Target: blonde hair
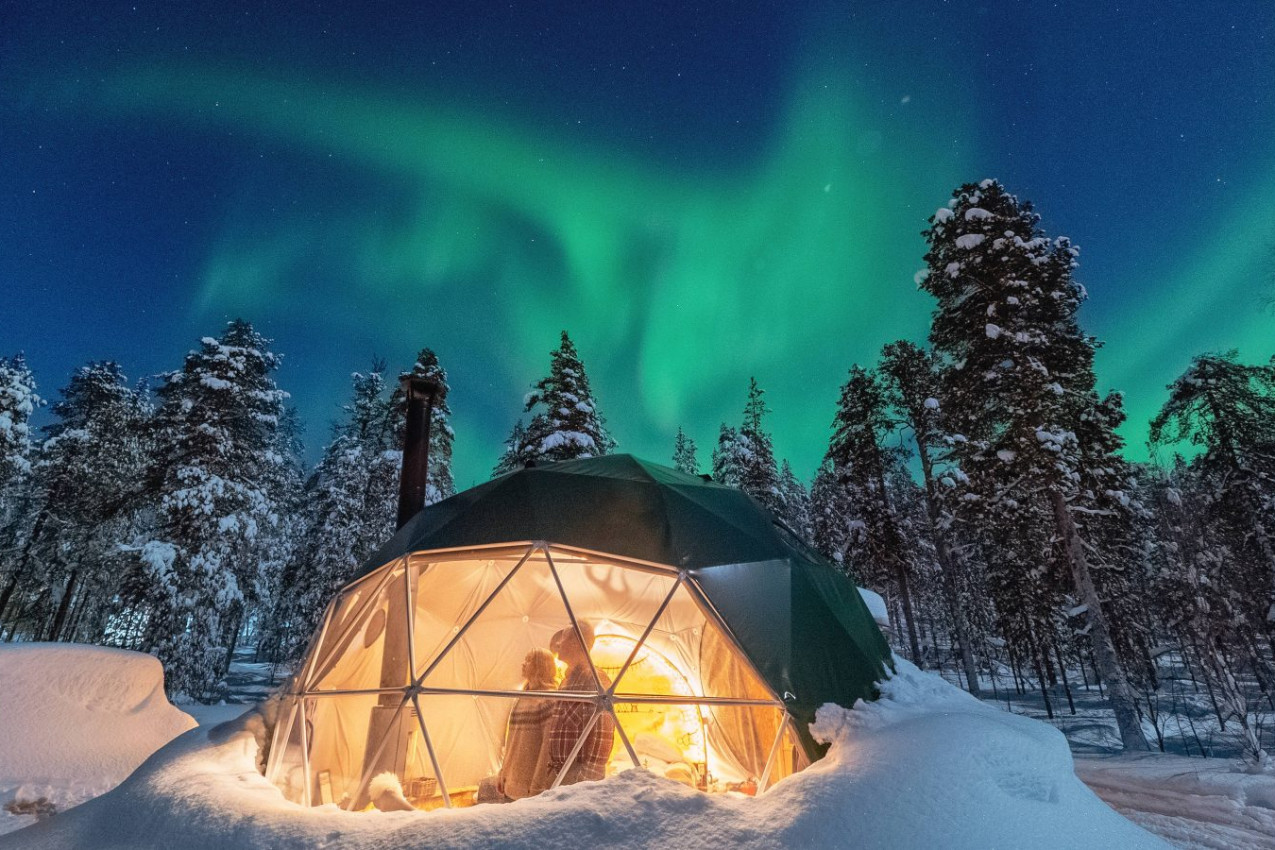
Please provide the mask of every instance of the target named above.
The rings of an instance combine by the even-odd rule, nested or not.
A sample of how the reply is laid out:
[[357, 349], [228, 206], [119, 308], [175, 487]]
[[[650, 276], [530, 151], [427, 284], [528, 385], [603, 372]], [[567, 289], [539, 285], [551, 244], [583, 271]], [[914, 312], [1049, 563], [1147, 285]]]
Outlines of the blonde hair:
[[556, 686], [557, 670], [556, 661], [554, 655], [550, 650], [543, 648], [534, 648], [528, 652], [524, 660], [530, 664], [531, 675], [528, 681], [529, 686], [542, 685]]

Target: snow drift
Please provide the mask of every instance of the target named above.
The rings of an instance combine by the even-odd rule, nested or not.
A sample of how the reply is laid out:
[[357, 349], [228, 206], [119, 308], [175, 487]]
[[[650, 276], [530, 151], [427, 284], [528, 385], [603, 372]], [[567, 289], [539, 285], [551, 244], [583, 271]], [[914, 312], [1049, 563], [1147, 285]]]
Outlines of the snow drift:
[[[196, 721], [170, 704], [164, 696], [162, 667], [154, 657], [130, 651], [72, 644], [12, 644], [0, 646], [0, 806], [25, 809], [53, 807], [61, 810], [108, 791], [132, 773], [147, 757], [178, 735], [194, 727]], [[29, 823], [30, 817], [15, 817], [0, 809], [0, 833]]]
[[899, 674], [882, 686], [882, 699], [850, 711], [829, 705], [821, 709], [813, 731], [832, 745], [826, 758], [757, 799], [736, 795], [706, 795], [637, 769], [597, 783], [585, 783], [510, 804], [428, 812], [347, 813], [330, 806], [308, 810], [289, 803], [257, 770], [266, 723], [257, 712], [210, 730], [196, 729], [169, 745], [115, 790], [72, 811], [0, 839], [0, 848], [209, 848], [231, 846], [286, 848], [338, 846], [353, 848], [500, 847], [541, 850], [554, 847], [630, 848], [703, 846], [740, 848], [907, 847], [1159, 848], [1166, 845], [1109, 809], [1076, 779], [1065, 740], [1054, 728], [983, 705], [940, 679], [898, 660]]

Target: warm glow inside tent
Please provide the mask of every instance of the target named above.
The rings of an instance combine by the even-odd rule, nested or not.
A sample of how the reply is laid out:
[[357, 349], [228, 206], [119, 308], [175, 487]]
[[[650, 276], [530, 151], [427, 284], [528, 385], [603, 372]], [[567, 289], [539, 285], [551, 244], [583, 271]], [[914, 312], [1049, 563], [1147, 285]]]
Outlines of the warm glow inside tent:
[[[775, 526], [772, 518], [742, 493], [621, 455], [520, 470], [425, 509], [372, 559], [372, 568], [335, 598], [284, 700], [274, 733], [266, 774], [294, 802], [360, 810], [374, 807], [369, 788], [376, 776], [393, 772], [409, 802], [420, 809], [505, 799], [493, 790], [505, 759], [511, 710], [539, 705], [547, 716], [567, 704], [583, 705], [588, 722], [568, 744], [567, 764], [549, 775], [545, 788], [561, 783], [596, 727], [612, 737], [605, 775], [640, 766], [702, 790], [758, 792], [819, 756], [804, 726], [820, 702], [869, 696], [889, 651], [850, 582]], [[586, 687], [524, 691], [523, 659], [565, 630], [590, 646]]]

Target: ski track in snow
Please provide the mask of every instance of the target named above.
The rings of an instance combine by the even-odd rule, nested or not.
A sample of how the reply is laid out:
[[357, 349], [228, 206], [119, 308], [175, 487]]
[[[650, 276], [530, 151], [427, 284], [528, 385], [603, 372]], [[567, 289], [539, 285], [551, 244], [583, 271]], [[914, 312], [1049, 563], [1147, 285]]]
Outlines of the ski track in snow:
[[[1136, 823], [1187, 850], [1229, 850], [1233, 848], [1275, 848], [1275, 810], [1256, 803], [1239, 800], [1232, 794], [1210, 792], [1212, 788], [1200, 777], [1227, 776], [1232, 763], [1222, 760], [1190, 760], [1179, 757], [1153, 757], [1076, 757], [1075, 772], [1084, 783], [1114, 809]], [[1273, 782], [1270, 777], [1240, 777], [1239, 796], [1243, 796], [1242, 780]], [[1183, 785], [1193, 790], [1180, 790], [1173, 785]]]

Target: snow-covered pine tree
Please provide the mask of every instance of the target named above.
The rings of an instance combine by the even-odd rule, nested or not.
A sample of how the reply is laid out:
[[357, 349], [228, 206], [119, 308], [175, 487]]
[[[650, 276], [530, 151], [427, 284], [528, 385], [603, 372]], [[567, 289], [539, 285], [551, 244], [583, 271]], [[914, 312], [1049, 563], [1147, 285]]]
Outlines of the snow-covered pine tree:
[[741, 436], [738, 430], [723, 423], [720, 427], [718, 442], [712, 453], [712, 479], [717, 483], [737, 488], [741, 486], [742, 473], [748, 449], [745, 441]]
[[787, 459], [781, 463], [778, 483], [781, 501], [784, 506], [785, 512], [781, 518], [789, 528], [793, 532], [804, 542], [810, 542], [814, 536], [811, 524], [811, 506], [810, 495], [800, 480], [795, 476]]
[[764, 425], [765, 414], [769, 411], [764, 400], [764, 393], [754, 378], [750, 378], [749, 390], [742, 423], [738, 433], [741, 446], [739, 453], [739, 487], [755, 499], [777, 517], [786, 518], [788, 511], [780, 487], [779, 473], [774, 453], [772, 440]]
[[925, 498], [925, 532], [929, 537], [939, 569], [943, 596], [958, 648], [967, 689], [974, 695], [979, 695], [980, 689], [973, 651], [973, 634], [967, 612], [974, 606], [983, 604], [977, 595], [968, 592], [970, 586], [964, 560], [951, 545], [950, 535], [951, 515], [943, 510], [934, 466], [945, 454], [940, 415], [938, 363], [933, 355], [911, 342], [901, 340], [886, 345], [882, 352], [880, 372], [892, 418], [906, 427], [911, 433], [921, 469]]
[[1260, 722], [1252, 716], [1254, 706], [1240, 683], [1244, 672], [1257, 679], [1261, 661], [1252, 650], [1256, 638], [1243, 611], [1251, 594], [1233, 585], [1232, 556], [1216, 530], [1209, 511], [1211, 486], [1202, 483], [1203, 472], [1179, 459], [1169, 474], [1159, 474], [1143, 488], [1158, 529], [1152, 559], [1155, 568], [1149, 600], [1164, 627], [1177, 636], [1185, 664], [1204, 681], [1223, 730], [1230, 719], [1236, 720], [1239, 749], [1250, 763], [1262, 765], [1268, 760], [1261, 742]]
[[691, 475], [699, 475], [699, 467], [696, 455], [697, 448], [695, 442], [683, 432], [682, 428], [679, 427], [675, 441], [674, 450], [672, 460], [674, 468]]
[[150, 633], [157, 653], [166, 666], [168, 690], [198, 698], [212, 697], [229, 663], [245, 610], [268, 596], [268, 566], [281, 555], [278, 535], [281, 486], [289, 460], [281, 453], [279, 434], [287, 394], [278, 389], [272, 377], [280, 359], [247, 321], [233, 320], [220, 338], [204, 337], [199, 350], [188, 353], [182, 370], [168, 374], [159, 390], [159, 443], [152, 472], [158, 504], [158, 527], [154, 538], [142, 547], [141, 558], [152, 588]]
[[[1071, 509], [1082, 459], [1076, 430], [1094, 387], [1093, 358], [1095, 340], [1081, 332], [1075, 314], [1086, 294], [1072, 277], [1077, 253], [1066, 239], [1047, 239], [1029, 203], [1021, 203], [994, 180], [960, 186], [947, 206], [937, 211], [926, 234], [928, 272], [920, 286], [938, 299], [929, 339], [943, 362], [943, 402], [954, 436], [964, 441], [954, 457], [970, 481], [977, 520], [991, 522], [1012, 503], [1037, 511], [1036, 501], [1052, 515], [1059, 553], [1067, 566], [1079, 601], [1085, 606], [1096, 663], [1105, 680], [1124, 746], [1128, 749], [1147, 749], [1134, 697], [1114, 645], [1102, 601], [1093, 580], [1089, 553]], [[1040, 615], [1052, 609], [1039, 595], [1020, 611], [1000, 613], [1005, 617]], [[1019, 563], [1003, 565], [1012, 570], [1029, 569], [1038, 552], [1019, 552]], [[1034, 628], [1038, 658], [1047, 659], [1046, 636]], [[1032, 584], [1014, 583], [1031, 595]]]
[[1197, 356], [1186, 372], [1170, 385], [1170, 397], [1151, 424], [1152, 443], [1165, 446], [1188, 443], [1204, 450], [1191, 463], [1201, 485], [1209, 489], [1204, 505], [1213, 528], [1220, 532], [1232, 555], [1231, 585], [1249, 588], [1242, 614], [1253, 627], [1265, 631], [1268, 642], [1275, 646], [1275, 406], [1275, 364], [1240, 364], [1235, 351]]
[[524, 468], [533, 458], [528, 448], [527, 433], [527, 426], [519, 419], [514, 423], [510, 435], [506, 440], [501, 455], [493, 469], [492, 476], [495, 477]]
[[36, 393], [36, 381], [23, 356], [21, 352], [13, 357], [0, 358], [0, 635], [4, 632], [5, 612], [25, 572], [19, 565], [24, 535], [31, 525], [27, 520], [32, 508], [31, 482], [30, 478], [32, 445], [29, 421], [32, 413], [43, 402]]
[[90, 363], [74, 372], [52, 409], [57, 419], [45, 428], [37, 465], [33, 523], [24, 548], [24, 566], [38, 562], [41, 588], [53, 588], [34, 634], [46, 640], [71, 640], [78, 630], [88, 640], [101, 640], [109, 605], [129, 564], [128, 547], [135, 543], [142, 487], [151, 448], [149, 403], [141, 393], [131, 388], [119, 365], [112, 362]]
[[374, 363], [371, 372], [352, 374], [352, 398], [344, 407], [346, 418], [334, 427], [334, 434], [306, 488], [308, 504], [304, 538], [285, 569], [282, 588], [266, 635], [270, 656], [277, 660], [296, 660], [315, 630], [324, 609], [337, 590], [352, 579], [358, 566], [394, 533], [400, 469], [403, 408], [399, 394], [386, 395], [383, 376], [384, 363]]
[[36, 382], [23, 354], [19, 353], [11, 357], [0, 358], [0, 497], [4, 494], [6, 487], [30, 470], [31, 439], [29, 421], [34, 411], [42, 402], [36, 392]]
[[565, 329], [558, 348], [551, 353], [550, 374], [536, 383], [525, 399], [524, 412], [534, 413], [522, 436], [521, 446], [512, 454], [524, 462], [528, 460], [559, 461], [607, 455], [616, 445], [605, 427], [605, 420], [599, 410], [583, 362]]
[[810, 517], [812, 545], [822, 556], [839, 565], [860, 584], [864, 578], [851, 568], [846, 556], [851, 545], [852, 506], [846, 488], [839, 479], [838, 472], [825, 457], [812, 483], [810, 494]]
[[841, 389], [827, 455], [828, 462], [836, 470], [841, 484], [847, 489], [853, 512], [862, 519], [865, 556], [889, 577], [902, 607], [912, 660], [919, 666], [924, 665], [917, 634], [916, 613], [912, 602], [911, 553], [887, 489], [886, 476], [895, 462], [892, 451], [883, 445], [886, 436], [893, 431], [894, 424], [889, 417], [885, 390], [875, 373], [854, 365]]
[[[425, 505], [432, 504], [455, 494], [455, 486], [452, 471], [452, 456], [454, 432], [450, 423], [451, 410], [448, 401], [449, 388], [446, 370], [442, 368], [434, 351], [428, 347], [421, 350], [410, 372], [412, 375], [431, 378], [437, 383], [439, 388], [433, 401], [429, 444], [429, 467], [427, 474]], [[393, 401], [398, 419], [402, 423], [395, 450], [401, 452], [406, 418], [406, 402], [401, 386], [394, 389]]]

